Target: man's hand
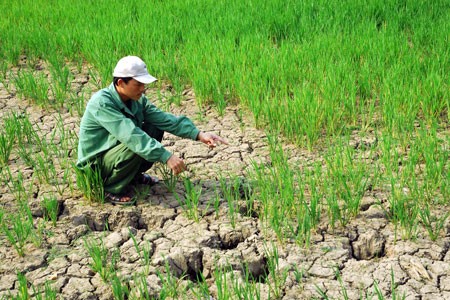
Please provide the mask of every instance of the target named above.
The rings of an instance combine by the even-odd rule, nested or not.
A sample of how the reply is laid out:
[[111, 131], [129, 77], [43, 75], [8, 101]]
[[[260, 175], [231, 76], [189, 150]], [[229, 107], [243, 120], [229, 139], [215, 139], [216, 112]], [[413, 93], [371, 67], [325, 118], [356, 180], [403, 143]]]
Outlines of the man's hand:
[[228, 142], [219, 136], [216, 135], [211, 133], [206, 133], [201, 131], [198, 135], [197, 137], [197, 141], [198, 140], [207, 145], [208, 145], [208, 147], [212, 148], [216, 147], [218, 143], [228, 145]]
[[184, 161], [178, 157], [174, 155], [172, 155], [167, 161], [167, 165], [170, 167], [174, 174], [175, 175], [177, 175], [184, 171], [186, 168]]

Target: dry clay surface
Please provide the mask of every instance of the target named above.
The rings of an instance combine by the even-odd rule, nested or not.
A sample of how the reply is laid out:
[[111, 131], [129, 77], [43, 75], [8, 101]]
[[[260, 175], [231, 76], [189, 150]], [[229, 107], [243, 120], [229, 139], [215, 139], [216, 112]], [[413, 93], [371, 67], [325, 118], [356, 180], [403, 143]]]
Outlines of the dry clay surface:
[[[33, 167], [26, 166], [17, 153], [13, 152], [8, 163], [13, 176], [20, 170], [24, 175], [23, 184], [31, 189], [29, 201], [36, 225], [42, 220], [43, 213], [39, 204], [46, 195], [55, 194], [61, 207], [56, 227], [47, 226], [51, 234], [45, 235], [41, 246], [27, 243], [24, 257], [20, 257], [7, 241], [4, 235], [0, 235], [0, 295], [16, 294], [18, 288], [17, 273], [21, 272], [36, 287], [48, 281], [62, 299], [113, 299], [112, 291], [90, 267], [91, 261], [83, 241], [90, 238], [102, 239], [110, 251], [118, 250], [120, 256], [117, 266], [119, 276], [133, 280], [134, 274], [145, 272], [150, 295], [157, 297], [163, 284], [159, 274], [167, 272], [166, 264], [181, 287], [197, 280], [197, 274], [202, 273], [209, 287], [210, 299], [217, 299], [218, 291], [214, 279], [215, 268], [230, 265], [233, 276], [243, 277], [242, 267], [245, 263], [257, 281], [261, 299], [304, 299], [321, 298], [316, 287], [321, 288], [331, 298], [343, 299], [343, 285], [349, 299], [359, 299], [362, 293], [374, 293], [374, 281], [387, 299], [391, 297], [391, 274], [393, 274], [398, 294], [406, 294], [406, 299], [450, 299], [450, 228], [446, 224], [445, 233], [434, 243], [424, 233], [415, 241], [394, 240], [394, 228], [376, 203], [386, 201], [387, 194], [382, 191], [368, 191], [363, 200], [360, 214], [345, 228], [331, 229], [325, 225], [313, 234], [310, 247], [305, 249], [289, 241], [277, 241], [257, 214], [248, 217], [243, 210], [238, 214], [233, 227], [228, 215], [228, 205], [222, 197], [218, 213], [208, 204], [216, 195], [220, 179], [246, 175], [253, 162], [269, 163], [269, 152], [265, 132], [255, 128], [248, 113], [236, 107], [228, 107], [222, 117], [214, 109], [204, 108], [201, 114], [196, 104], [194, 91], [185, 90], [180, 107], [171, 105], [170, 110], [175, 114], [184, 114], [192, 118], [201, 130], [215, 132], [229, 141], [229, 146], [222, 145], [212, 150], [200, 143], [183, 139], [167, 134], [163, 142], [168, 149], [185, 159], [189, 169], [187, 174], [195, 184], [202, 187], [200, 209], [205, 212], [198, 223], [189, 219], [175, 197], [163, 184], [156, 185], [140, 197], [136, 206], [122, 207], [109, 204], [95, 205], [88, 204], [76, 187], [74, 174], [69, 177], [70, 184], [63, 187], [63, 194], [55, 186], [38, 183], [33, 175]], [[38, 125], [43, 139], [50, 139], [58, 128], [58, 122], [62, 122], [66, 131], [73, 134], [68, 156], [71, 160], [76, 161], [76, 137], [80, 117], [75, 113], [40, 108], [29, 101], [17, 97], [13, 87], [8, 90], [0, 85], [0, 105], [2, 118], [11, 112], [27, 114], [32, 122]], [[291, 162], [300, 166], [323, 160], [321, 152], [307, 151], [286, 144]], [[87, 71], [73, 69], [74, 78], [71, 88], [79, 93], [95, 89]], [[15, 195], [10, 192], [9, 186], [2, 181], [0, 203], [6, 211], [14, 210]], [[150, 267], [146, 267], [136, 248], [130, 233], [134, 235], [137, 244], [149, 249]], [[278, 250], [278, 262], [275, 274], [271, 274], [268, 262], [274, 247]], [[156, 104], [160, 104], [155, 89], [146, 92]], [[282, 284], [279, 295], [274, 294], [276, 282]], [[176, 192], [182, 194], [183, 182], [178, 182]], [[53, 162], [62, 175], [58, 157]], [[336, 268], [340, 271], [341, 283], [336, 276]], [[60, 139], [52, 137], [52, 143], [58, 143]], [[162, 95], [169, 90], [162, 87]]]

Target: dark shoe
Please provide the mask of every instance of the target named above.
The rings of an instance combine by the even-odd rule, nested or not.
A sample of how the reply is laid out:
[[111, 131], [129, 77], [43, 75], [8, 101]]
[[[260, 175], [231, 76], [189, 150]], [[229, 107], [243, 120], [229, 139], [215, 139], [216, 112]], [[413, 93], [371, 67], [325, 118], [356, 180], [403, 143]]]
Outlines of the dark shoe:
[[141, 173], [143, 174], [139, 174], [135, 179], [135, 183], [143, 185], [152, 186], [158, 183], [159, 183], [159, 179], [156, 177], [151, 176], [145, 173]]

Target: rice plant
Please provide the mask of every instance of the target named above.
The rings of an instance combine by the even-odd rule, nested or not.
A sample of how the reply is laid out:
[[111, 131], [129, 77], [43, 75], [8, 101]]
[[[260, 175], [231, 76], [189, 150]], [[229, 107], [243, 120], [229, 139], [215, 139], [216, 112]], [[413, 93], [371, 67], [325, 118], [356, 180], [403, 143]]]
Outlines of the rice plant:
[[8, 241], [13, 247], [16, 251], [18, 255], [22, 257], [25, 256], [25, 247], [27, 243], [30, 239], [33, 233], [34, 227], [33, 220], [28, 213], [24, 214], [20, 213], [10, 213], [4, 216], [1, 225], [1, 229], [3, 233], [6, 237]]
[[166, 164], [157, 164], [157, 169], [162, 175], [162, 184], [166, 187], [168, 191], [172, 193], [175, 191], [178, 180], [178, 176], [174, 174]]
[[368, 167], [364, 161], [354, 157], [355, 155], [349, 146], [341, 145], [335, 148], [333, 146], [330, 151], [331, 153], [326, 156], [326, 167], [325, 180], [324, 184], [327, 188], [327, 199], [329, 207], [332, 227], [337, 220], [343, 227], [359, 213], [360, 203], [365, 192], [368, 180]]
[[150, 300], [152, 299], [149, 292], [149, 289], [147, 281], [147, 275], [143, 274], [135, 274], [133, 278], [134, 282], [134, 285], [135, 289], [131, 292], [130, 293], [129, 299], [141, 299]]
[[105, 246], [102, 241], [97, 241], [93, 239], [84, 239], [84, 246], [88, 253], [91, 259], [90, 267], [94, 272], [98, 273], [104, 282], [107, 283], [114, 278], [116, 270], [116, 264], [120, 257], [118, 250], [110, 252]]
[[44, 197], [41, 203], [41, 205], [44, 210], [44, 217], [52, 222], [52, 224], [55, 228], [58, 217], [60, 207], [59, 204], [58, 200], [53, 196], [49, 197]]
[[26, 300], [31, 298], [29, 293], [28, 286], [28, 281], [25, 276], [25, 275], [19, 272], [17, 274], [18, 288], [17, 295], [13, 296], [11, 294], [11, 299], [18, 300]]
[[277, 246], [273, 243], [270, 247], [266, 245], [265, 250], [265, 255], [267, 263], [267, 273], [268, 281], [270, 289], [270, 294], [276, 299], [281, 298], [288, 274], [287, 273], [288, 270], [284, 270], [279, 268], [279, 258]]
[[19, 94], [24, 98], [29, 99], [39, 105], [44, 107], [49, 105], [48, 98], [48, 94], [49, 84], [47, 78], [43, 74], [39, 73], [35, 73], [28, 71], [24, 70], [19, 72], [13, 77], [13, 81], [17, 89]]
[[17, 123], [15, 114], [11, 114], [3, 118], [3, 122], [4, 124], [2, 132], [0, 132], [0, 167], [7, 165], [16, 140], [17, 133], [20, 128]]
[[38, 287], [32, 286], [33, 290], [34, 298], [37, 300], [56, 300], [57, 298], [57, 293], [51, 286], [50, 282], [48, 281], [46, 281], [43, 288], [42, 287]]
[[[228, 179], [223, 177], [219, 178], [220, 192], [221, 195], [227, 203], [227, 207], [228, 217], [233, 228], [236, 223], [236, 217], [238, 213], [238, 200], [241, 198], [240, 193], [241, 182], [240, 178], [236, 177]], [[216, 208], [221, 203], [219, 202], [215, 204]], [[220, 200], [219, 198], [216, 198], [216, 202]], [[215, 211], [217, 212], [218, 207]]]
[[[398, 285], [395, 281], [393, 269], [391, 267], [391, 279], [390, 286], [391, 290], [389, 292], [391, 297], [387, 297], [380, 288], [378, 282], [375, 280], [373, 283], [373, 291], [365, 291], [364, 294], [361, 291], [359, 298], [361, 300], [366, 300], [373, 299], [375, 295], [378, 300], [390, 299], [394, 300], [399, 299], [403, 300], [407, 298], [405, 293], [401, 294], [396, 290]], [[348, 294], [347, 287], [344, 283], [341, 276], [339, 269], [335, 267], [335, 275], [340, 287], [340, 291], [341, 297], [337, 298], [346, 300], [351, 299]], [[329, 300], [334, 299], [329, 297], [326, 292], [322, 290], [319, 286], [315, 285], [316, 290], [320, 297], [325, 300]]]
[[52, 66], [50, 70], [52, 76], [52, 80], [51, 89], [55, 102], [55, 106], [63, 107], [68, 97], [67, 97], [70, 91], [70, 83], [72, 79], [72, 75], [64, 59], [57, 55], [48, 57]]
[[196, 185], [187, 177], [183, 179], [185, 191], [184, 195], [182, 198], [176, 194], [175, 195], [178, 202], [183, 209], [188, 218], [193, 219], [196, 223], [200, 221], [201, 214], [199, 211], [200, 198], [202, 193], [202, 189], [201, 185]]
[[419, 222], [419, 214], [420, 208], [416, 201], [393, 186], [392, 187], [392, 192], [391, 196], [389, 200], [389, 210], [387, 211], [387, 215], [390, 221], [394, 223], [395, 229], [395, 233], [397, 233], [397, 229], [400, 227], [401, 231], [401, 235], [402, 239], [415, 239], [417, 235]]
[[182, 296], [184, 292], [184, 288], [181, 284], [184, 276], [178, 278], [172, 274], [170, 266], [168, 261], [166, 260], [164, 268], [164, 272], [157, 270], [157, 275], [161, 282], [161, 289], [159, 293], [159, 299], [165, 299], [167, 298], [172, 299], [176, 299]]
[[441, 212], [441, 215], [431, 213], [430, 208], [428, 204], [427, 204], [419, 209], [419, 213], [420, 219], [427, 232], [429, 236], [432, 241], [436, 241], [440, 235], [440, 234], [444, 229], [444, 225], [450, 214], [450, 212], [444, 212], [446, 211]]
[[150, 270], [151, 259], [152, 251], [151, 244], [147, 241], [143, 241], [143, 242], [139, 244], [136, 239], [135, 235], [129, 229], [129, 233], [131, 238], [133, 242], [133, 244], [141, 260], [144, 265], [145, 270], [145, 274], [148, 274]]
[[91, 203], [104, 203], [104, 191], [103, 180], [101, 176], [99, 168], [94, 168], [88, 165], [81, 169], [74, 165], [73, 164], [73, 168], [75, 172], [77, 185], [80, 190], [83, 194], [86, 199]]
[[113, 294], [115, 300], [124, 300], [129, 298], [130, 292], [129, 287], [127, 282], [123, 282], [123, 280], [116, 275], [118, 274], [113, 274], [111, 280], [110, 278], [110, 282]]

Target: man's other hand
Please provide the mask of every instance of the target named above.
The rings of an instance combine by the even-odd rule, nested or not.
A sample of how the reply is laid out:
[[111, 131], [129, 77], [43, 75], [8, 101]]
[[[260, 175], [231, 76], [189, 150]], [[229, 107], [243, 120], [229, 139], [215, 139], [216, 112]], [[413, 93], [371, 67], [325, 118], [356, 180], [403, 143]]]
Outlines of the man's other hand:
[[174, 174], [175, 175], [177, 175], [186, 170], [186, 167], [184, 161], [175, 155], [172, 155], [167, 161], [167, 165], [170, 167]]

